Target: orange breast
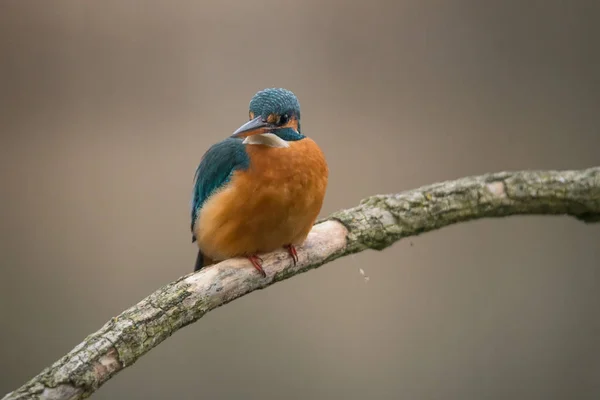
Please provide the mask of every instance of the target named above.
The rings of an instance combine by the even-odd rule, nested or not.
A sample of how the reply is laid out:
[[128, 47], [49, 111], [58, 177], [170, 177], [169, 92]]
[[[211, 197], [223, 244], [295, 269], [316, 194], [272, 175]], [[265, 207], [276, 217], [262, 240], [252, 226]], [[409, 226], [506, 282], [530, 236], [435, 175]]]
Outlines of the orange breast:
[[311, 138], [305, 138], [299, 141], [291, 142], [289, 148], [277, 148], [260, 145], [250, 145], [246, 147], [251, 160], [250, 168], [245, 171], [236, 171], [226, 187], [210, 197], [201, 210], [195, 232], [200, 249], [207, 256], [216, 261], [232, 257], [272, 251], [288, 244], [300, 245], [306, 238], [320, 212], [325, 194], [328, 178], [328, 168], [323, 154], [317, 144]]

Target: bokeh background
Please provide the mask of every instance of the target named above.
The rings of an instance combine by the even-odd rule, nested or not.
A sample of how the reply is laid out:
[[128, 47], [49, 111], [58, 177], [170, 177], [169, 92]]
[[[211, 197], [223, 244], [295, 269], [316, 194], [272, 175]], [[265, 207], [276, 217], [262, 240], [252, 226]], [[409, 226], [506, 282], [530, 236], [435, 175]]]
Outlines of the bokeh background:
[[[250, 96], [264, 87], [279, 86], [293, 90], [301, 101], [303, 129], [323, 147], [332, 173], [322, 216], [355, 205], [367, 195], [400, 191], [443, 180], [502, 170], [584, 168], [600, 164], [600, 7], [596, 1], [319, 1], [61, 1], [0, 1], [0, 313], [0, 394], [13, 390], [67, 352], [112, 317], [161, 286], [192, 270], [196, 251], [190, 240], [188, 209], [193, 173], [204, 151], [245, 122]], [[358, 254], [241, 298], [179, 332], [100, 388], [95, 399], [405, 399], [597, 399], [600, 395], [600, 226], [585, 225], [564, 217], [517, 217], [466, 223], [402, 241], [384, 251]], [[363, 268], [371, 279], [366, 283], [357, 269]]]

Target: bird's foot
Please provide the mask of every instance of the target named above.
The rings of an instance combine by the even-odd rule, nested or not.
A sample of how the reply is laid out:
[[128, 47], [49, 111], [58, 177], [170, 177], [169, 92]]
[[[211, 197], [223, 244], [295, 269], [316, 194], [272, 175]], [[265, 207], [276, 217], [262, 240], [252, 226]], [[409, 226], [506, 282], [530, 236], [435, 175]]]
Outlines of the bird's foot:
[[298, 261], [298, 255], [296, 249], [294, 245], [290, 244], [291, 245], [286, 245], [285, 247], [292, 258], [293, 260], [294, 265], [296, 265]]
[[263, 277], [266, 277], [266, 274], [264, 270], [261, 265], [263, 261], [259, 256], [254, 254], [247, 257], [253, 265]]

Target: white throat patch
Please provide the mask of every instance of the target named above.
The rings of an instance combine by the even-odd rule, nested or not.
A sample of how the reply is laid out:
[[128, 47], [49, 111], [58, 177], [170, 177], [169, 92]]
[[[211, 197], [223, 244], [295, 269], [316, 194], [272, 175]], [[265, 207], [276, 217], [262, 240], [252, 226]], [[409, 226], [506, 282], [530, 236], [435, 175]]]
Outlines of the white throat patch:
[[243, 144], [254, 145], [265, 145], [270, 147], [281, 148], [285, 148], [290, 147], [290, 144], [276, 135], [271, 133], [265, 133], [261, 134], [257, 134], [249, 136], [244, 139]]

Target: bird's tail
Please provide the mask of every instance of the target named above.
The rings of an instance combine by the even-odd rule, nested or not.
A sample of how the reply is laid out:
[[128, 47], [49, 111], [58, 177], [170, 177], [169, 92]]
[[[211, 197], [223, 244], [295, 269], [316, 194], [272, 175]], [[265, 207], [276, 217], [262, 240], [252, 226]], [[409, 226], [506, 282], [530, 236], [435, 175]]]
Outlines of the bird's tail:
[[195, 272], [201, 269], [204, 265], [204, 256], [203, 254], [199, 249], [198, 253], [194, 269], [194, 273]]
[[195, 272], [207, 266], [212, 264], [213, 262], [210, 258], [206, 256], [199, 250], [198, 253], [194, 269], [194, 273]]

